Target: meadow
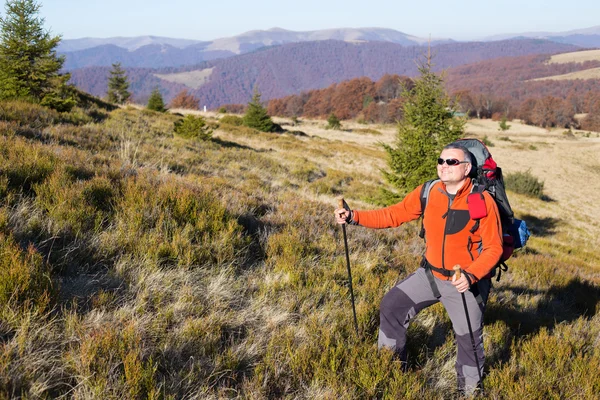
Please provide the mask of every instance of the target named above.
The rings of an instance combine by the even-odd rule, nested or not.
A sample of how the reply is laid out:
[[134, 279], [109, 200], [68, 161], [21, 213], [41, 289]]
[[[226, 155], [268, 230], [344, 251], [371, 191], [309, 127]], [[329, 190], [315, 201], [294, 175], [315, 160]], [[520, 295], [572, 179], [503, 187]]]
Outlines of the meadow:
[[[215, 130], [211, 140], [204, 141], [178, 137], [172, 129], [179, 116], [128, 107], [110, 111], [97, 104], [62, 114], [22, 102], [2, 102], [0, 114], [0, 398], [153, 399], [457, 399], [454, 365], [455, 347], [449, 319], [439, 304], [421, 312], [409, 329], [409, 369], [404, 373], [390, 352], [376, 350], [379, 300], [397, 281], [416, 269], [423, 249], [416, 222], [389, 231], [348, 227], [348, 233], [359, 334], [354, 333], [341, 230], [334, 222], [333, 211], [341, 195], [354, 208], [374, 208], [380, 205], [380, 188], [389, 188], [379, 171], [387, 166], [381, 143], [394, 143], [395, 125], [367, 125], [343, 121], [341, 130], [326, 130], [326, 121], [276, 119], [289, 133], [267, 133], [219, 122], [221, 114], [203, 113]], [[545, 197], [535, 198], [508, 192], [517, 217], [527, 220], [533, 234], [526, 248], [509, 260], [509, 268], [492, 290], [485, 319], [486, 395], [490, 399], [596, 399], [600, 392], [600, 290], [599, 219], [600, 138], [596, 132], [548, 130], [510, 122], [511, 129], [499, 132], [497, 121], [475, 120], [467, 123], [467, 136], [485, 138], [495, 159], [506, 173], [529, 171], [544, 182]]]

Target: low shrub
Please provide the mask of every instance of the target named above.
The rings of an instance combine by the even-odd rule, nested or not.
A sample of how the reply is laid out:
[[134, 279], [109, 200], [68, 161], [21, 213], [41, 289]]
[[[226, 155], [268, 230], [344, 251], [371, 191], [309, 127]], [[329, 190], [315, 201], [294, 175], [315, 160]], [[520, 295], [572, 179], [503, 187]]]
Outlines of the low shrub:
[[112, 212], [114, 199], [117, 191], [108, 179], [100, 177], [96, 177], [88, 181], [73, 181], [70, 175], [61, 171], [53, 174], [44, 184], [39, 184], [34, 187], [37, 194], [36, 203], [52, 221], [52, 226], [55, 230], [54, 234], [69, 234], [79, 237], [86, 234], [92, 234], [105, 226]]
[[544, 187], [544, 183], [540, 181], [528, 171], [523, 172], [509, 173], [504, 176], [505, 185], [507, 189], [517, 193], [523, 194], [532, 197], [543, 198], [544, 194], [543, 191]]
[[188, 115], [184, 118], [179, 120], [174, 123], [174, 133], [185, 138], [189, 138], [203, 140], [208, 140], [212, 135], [212, 130], [207, 124], [204, 118], [200, 116], [196, 117], [192, 115]]
[[326, 130], [327, 129], [333, 129], [337, 130], [341, 129], [341, 123], [340, 121], [334, 113], [330, 114], [327, 120]]
[[242, 126], [243, 124], [243, 120], [241, 117], [234, 115], [226, 115], [219, 120], [220, 123], [232, 125], [237, 126]]
[[80, 373], [84, 373], [86, 378], [77, 385], [85, 388], [99, 396], [111, 398], [124, 396], [131, 399], [152, 399], [159, 398], [157, 390], [158, 384], [155, 380], [157, 365], [152, 358], [145, 355], [146, 350], [140, 334], [133, 325], [122, 326], [112, 323], [94, 329], [79, 340], [79, 347], [72, 349], [68, 356], [72, 364]]
[[26, 144], [21, 138], [7, 141], [0, 141], [0, 177], [6, 178], [6, 185], [7, 189], [29, 193], [34, 185], [45, 181], [55, 168], [57, 161], [55, 156], [49, 152], [38, 146], [33, 146]]
[[379, 131], [371, 128], [361, 128], [359, 129], [353, 129], [352, 132], [369, 134], [374, 135], [381, 135], [383, 134]]
[[488, 147], [494, 147], [494, 143], [489, 139], [487, 135], [483, 137], [482, 142]]
[[60, 114], [56, 111], [40, 105], [24, 101], [4, 101], [0, 103], [0, 120], [5, 121], [14, 121], [18, 123], [22, 126], [28, 126], [39, 129], [49, 126], [61, 120]]
[[512, 126], [507, 124], [507, 119], [504, 115], [499, 123], [499, 129], [497, 130], [504, 131], [509, 130], [511, 127]]
[[124, 183], [123, 197], [116, 206], [115, 231], [110, 233], [114, 238], [114, 251], [130, 253], [143, 258], [148, 257], [159, 265], [189, 267], [213, 263], [217, 265], [225, 264], [240, 264], [248, 241], [242, 236], [242, 228], [237, 221], [213, 195], [214, 188], [207, 185], [188, 187], [172, 179], [162, 184], [149, 177], [139, 176], [135, 179], [129, 179]]
[[19, 307], [32, 307], [44, 310], [50, 302], [52, 286], [48, 270], [40, 254], [31, 246], [24, 252], [11, 236], [0, 233], [0, 308], [12, 305]]

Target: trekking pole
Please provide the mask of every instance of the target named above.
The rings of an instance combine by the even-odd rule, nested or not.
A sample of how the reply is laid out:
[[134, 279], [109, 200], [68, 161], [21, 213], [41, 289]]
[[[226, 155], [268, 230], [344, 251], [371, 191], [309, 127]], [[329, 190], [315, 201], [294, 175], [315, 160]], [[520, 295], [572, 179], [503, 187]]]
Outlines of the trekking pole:
[[[461, 294], [465, 312], [467, 323], [476, 363], [479, 380], [481, 387], [482, 392], [484, 388], [482, 377], [479, 361], [476, 348], [474, 337], [469, 316], [468, 309], [464, 292], [461, 293]], [[457, 281], [461, 276], [460, 266], [456, 265], [453, 269], [454, 269]]]
[[[355, 303], [353, 291], [351, 269], [350, 264], [348, 244], [347, 239], [346, 228], [346, 224], [342, 224], [343, 235], [345, 247], [346, 262], [347, 266], [349, 281], [349, 287], [351, 296], [352, 306], [354, 321], [354, 325], [357, 336], [359, 335], [357, 319], [355, 307]], [[339, 208], [343, 208], [349, 211], [349, 207], [342, 197], [339, 200]]]

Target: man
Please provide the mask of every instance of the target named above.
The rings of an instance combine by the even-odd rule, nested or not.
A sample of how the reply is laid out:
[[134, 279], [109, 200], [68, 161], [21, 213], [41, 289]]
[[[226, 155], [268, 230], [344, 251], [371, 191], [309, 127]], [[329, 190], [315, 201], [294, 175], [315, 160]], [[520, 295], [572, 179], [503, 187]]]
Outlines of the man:
[[[406, 363], [406, 333], [410, 320], [422, 309], [441, 301], [450, 317], [458, 346], [456, 366], [459, 391], [471, 395], [481, 383], [479, 377], [483, 375], [484, 356], [483, 339], [483, 313], [491, 285], [489, 274], [499, 261], [502, 251], [502, 237], [499, 213], [495, 202], [489, 193], [482, 192], [486, 216], [476, 220], [471, 219], [467, 199], [473, 188], [473, 183], [469, 177], [474, 157], [463, 147], [452, 144], [444, 148], [438, 160], [437, 171], [439, 180], [432, 185], [424, 212], [421, 205], [421, 185], [411, 192], [399, 203], [379, 210], [365, 211], [339, 209], [335, 210], [336, 219], [339, 224], [349, 223], [371, 228], [381, 228], [396, 227], [406, 222], [419, 218], [422, 214], [426, 248], [421, 267], [390, 290], [384, 297], [380, 306], [380, 324], [378, 346], [392, 348], [402, 361]], [[465, 297], [472, 328], [480, 369], [478, 370], [461, 295], [463, 292]], [[459, 279], [455, 277], [453, 268], [458, 265], [462, 272]]]

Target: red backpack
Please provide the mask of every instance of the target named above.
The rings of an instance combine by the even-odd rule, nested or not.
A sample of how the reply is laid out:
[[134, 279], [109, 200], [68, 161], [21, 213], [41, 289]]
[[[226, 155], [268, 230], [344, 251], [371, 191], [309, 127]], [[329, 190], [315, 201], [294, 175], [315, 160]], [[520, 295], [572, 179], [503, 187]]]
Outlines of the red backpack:
[[[522, 248], [526, 243], [530, 235], [525, 222], [515, 218], [507, 197], [501, 168], [497, 166], [485, 144], [477, 139], [461, 139], [452, 143], [464, 148], [470, 152], [472, 156], [473, 164], [470, 175], [473, 182], [473, 188], [467, 200], [470, 217], [477, 222], [471, 231], [475, 231], [479, 225], [479, 220], [487, 215], [483, 192], [487, 191], [495, 201], [499, 211], [503, 236], [503, 253], [499, 262], [490, 275], [495, 276], [498, 269], [497, 280], [500, 280], [501, 272], [509, 269], [505, 262], [511, 257], [515, 249]], [[422, 188], [420, 196], [421, 202], [421, 208], [424, 212], [432, 185], [439, 180], [433, 180], [425, 183]], [[423, 227], [419, 236], [423, 237], [424, 233]]]

